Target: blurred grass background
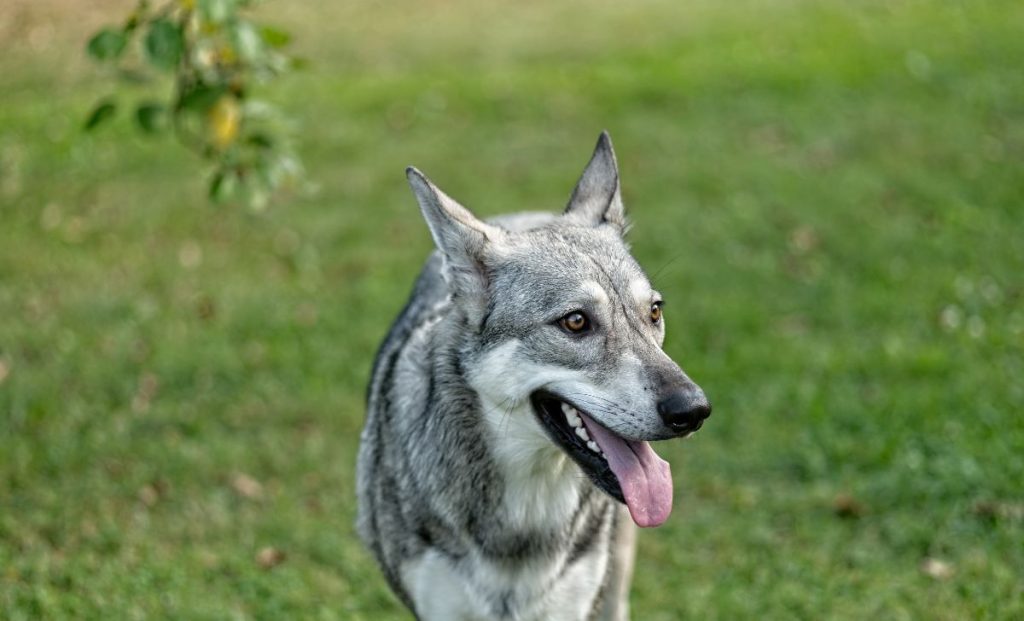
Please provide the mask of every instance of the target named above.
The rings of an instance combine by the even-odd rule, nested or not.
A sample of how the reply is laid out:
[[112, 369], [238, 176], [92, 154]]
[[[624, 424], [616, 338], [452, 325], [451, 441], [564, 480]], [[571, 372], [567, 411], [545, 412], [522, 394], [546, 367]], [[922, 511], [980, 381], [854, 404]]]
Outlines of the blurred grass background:
[[312, 66], [266, 93], [298, 119], [302, 152], [319, 193], [259, 212], [207, 204], [196, 161], [168, 140], [144, 139], [123, 120], [90, 137], [79, 131], [84, 114], [110, 82], [83, 58], [82, 46], [95, 27], [119, 19], [132, 3], [9, 0], [0, 14], [0, 618], [407, 619], [354, 535], [354, 460], [372, 354], [403, 301], [431, 242], [401, 172], [412, 163], [480, 214], [561, 207], [603, 127], [611, 131], [620, 160], [635, 252], [668, 300], [668, 350], [711, 395], [716, 415], [695, 439], [662, 447], [676, 474], [676, 511], [667, 526], [643, 533], [632, 599], [635, 619], [1018, 619], [1024, 617], [1024, 36], [1024, 4], [1016, 1], [871, 0], [854, 4], [809, 0], [538, 2], [265, 3], [260, 15], [291, 30]]

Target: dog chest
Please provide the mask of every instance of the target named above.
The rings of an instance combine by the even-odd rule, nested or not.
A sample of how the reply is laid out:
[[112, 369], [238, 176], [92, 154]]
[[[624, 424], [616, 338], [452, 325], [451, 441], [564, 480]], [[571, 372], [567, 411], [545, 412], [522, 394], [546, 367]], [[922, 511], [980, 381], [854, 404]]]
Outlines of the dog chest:
[[598, 598], [608, 567], [608, 541], [602, 541], [585, 554], [569, 562], [569, 549], [561, 557], [511, 567], [480, 558], [456, 563], [435, 550], [429, 550], [418, 557], [405, 562], [401, 570], [402, 583], [416, 605], [416, 614], [425, 621], [443, 620], [512, 619], [523, 621], [582, 621], [589, 618]]

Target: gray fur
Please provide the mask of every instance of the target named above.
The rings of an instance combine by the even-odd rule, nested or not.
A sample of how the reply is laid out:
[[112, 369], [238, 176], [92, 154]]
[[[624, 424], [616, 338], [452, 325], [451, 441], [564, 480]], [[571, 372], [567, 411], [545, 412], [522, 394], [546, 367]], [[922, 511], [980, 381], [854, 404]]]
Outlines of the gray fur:
[[[432, 619], [453, 600], [466, 596], [464, 618], [511, 619], [627, 619], [627, 594], [632, 571], [634, 527], [624, 507], [600, 490], [570, 461], [560, 476], [538, 471], [537, 480], [568, 492], [573, 501], [561, 520], [534, 519], [509, 506], [513, 486], [534, 480], [508, 465], [513, 433], [542, 433], [527, 398], [533, 390], [550, 387], [586, 409], [593, 418], [619, 436], [633, 440], [667, 439], [676, 435], [659, 419], [655, 400], [667, 387], [696, 386], [661, 350], [665, 323], [651, 324], [648, 299], [636, 299], [647, 279], [621, 238], [626, 226], [614, 153], [608, 135], [603, 133], [563, 215], [518, 214], [483, 223], [412, 168], [408, 178], [437, 246], [417, 280], [411, 296], [378, 353], [368, 393], [368, 414], [358, 458], [359, 531], [396, 594], [420, 619]], [[600, 328], [586, 339], [568, 337], [557, 325], [559, 318], [575, 309], [584, 309]], [[550, 442], [537, 446], [537, 464], [564, 464], [559, 448]], [[426, 595], [416, 592], [425, 571], [439, 569], [437, 590]], [[566, 607], [552, 594], [585, 592], [587, 599]], [[541, 573], [553, 577], [543, 585], [528, 584], [526, 578]], [[518, 376], [530, 369], [546, 369], [542, 377]], [[596, 580], [596, 592], [587, 591], [588, 580]]]

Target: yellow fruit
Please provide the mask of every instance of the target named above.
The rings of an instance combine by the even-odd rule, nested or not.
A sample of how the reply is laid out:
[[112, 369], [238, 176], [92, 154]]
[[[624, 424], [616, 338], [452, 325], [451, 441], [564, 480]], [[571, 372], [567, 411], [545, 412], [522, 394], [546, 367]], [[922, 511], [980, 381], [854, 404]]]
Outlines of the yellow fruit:
[[241, 118], [241, 109], [236, 98], [230, 95], [224, 95], [208, 110], [206, 119], [209, 133], [208, 137], [212, 145], [218, 149], [223, 150], [232, 144], [239, 133]]

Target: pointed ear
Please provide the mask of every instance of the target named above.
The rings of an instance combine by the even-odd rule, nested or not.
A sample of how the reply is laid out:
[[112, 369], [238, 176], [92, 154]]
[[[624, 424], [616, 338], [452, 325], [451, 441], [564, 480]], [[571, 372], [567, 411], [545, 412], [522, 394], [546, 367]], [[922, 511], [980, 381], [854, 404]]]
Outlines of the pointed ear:
[[413, 166], [406, 169], [408, 180], [418, 202], [436, 245], [444, 256], [446, 276], [459, 293], [466, 295], [486, 290], [487, 282], [484, 260], [493, 245], [504, 237], [504, 231], [500, 228], [489, 225], [475, 217], [470, 211], [445, 194]]
[[621, 195], [617, 162], [609, 135], [605, 130], [600, 136], [591, 159], [581, 176], [573, 192], [565, 211], [565, 215], [595, 226], [606, 223], [613, 225], [620, 233], [624, 232], [627, 226]]

